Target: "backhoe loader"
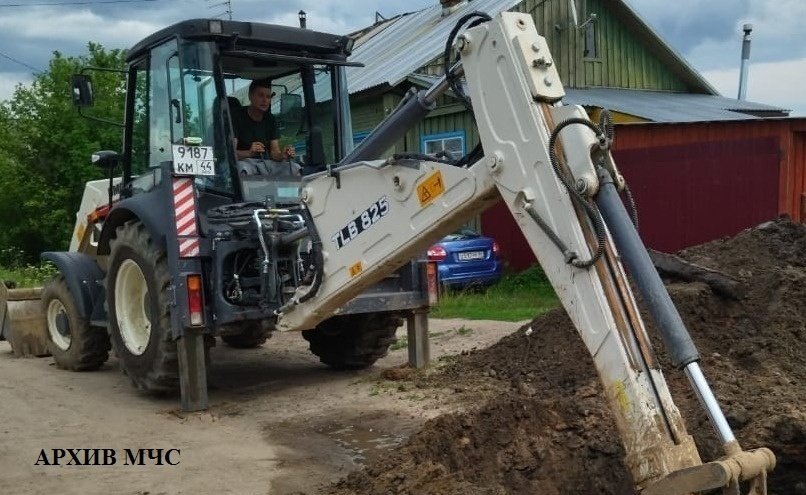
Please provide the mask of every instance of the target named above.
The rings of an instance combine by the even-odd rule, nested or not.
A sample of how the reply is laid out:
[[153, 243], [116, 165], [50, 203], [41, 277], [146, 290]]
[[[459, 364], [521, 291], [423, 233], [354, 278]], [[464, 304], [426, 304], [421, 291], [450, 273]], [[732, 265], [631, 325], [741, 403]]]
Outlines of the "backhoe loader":
[[[95, 257], [76, 252], [45, 255], [59, 266], [64, 287], [49, 299], [59, 301], [53, 316], [44, 293], [48, 325], [65, 319], [81, 324], [67, 329], [72, 343], [95, 342], [100, 350], [108, 337], [127, 374], [140, 384], [157, 390], [178, 376], [185, 409], [207, 407], [204, 338], [227, 333], [233, 324], [269, 331], [300, 331], [323, 360], [338, 365], [367, 364], [388, 344], [384, 307], [375, 307], [372, 319], [345, 314], [356, 299], [438, 239], [499, 200], [506, 204], [529, 243], [593, 359], [625, 449], [627, 464], [637, 491], [647, 495], [696, 493], [718, 489], [726, 493], [766, 494], [766, 473], [774, 468], [775, 457], [769, 449], [742, 450], [700, 368], [698, 351], [661, 281], [619, 195], [626, 183], [611, 155], [612, 127], [607, 120], [594, 124], [581, 107], [562, 104], [564, 89], [546, 43], [528, 14], [502, 13], [493, 18], [477, 11], [461, 18], [446, 42], [444, 76], [428, 90], [411, 91], [395, 111], [356, 148], [341, 158], [324, 150], [341, 146], [340, 117], [345, 89], [338, 74], [351, 48], [346, 38], [280, 27], [213, 20], [187, 21], [150, 36], [131, 50], [123, 158], [112, 152], [97, 153], [93, 160], [110, 170], [122, 163], [123, 175], [118, 187], [110, 183], [108, 202], [90, 212], [84, 231], [97, 232]], [[234, 154], [227, 95], [228, 79], [270, 77], [301, 97], [308, 112], [305, 166], [312, 170], [300, 180], [269, 181], [263, 176], [240, 173]], [[473, 111], [482, 145], [459, 161], [407, 154], [377, 159], [434, 108], [437, 98], [449, 90]], [[724, 457], [704, 463], [670, 395], [632, 292], [637, 290], [659, 329], [673, 364], [688, 378], [724, 448]], [[328, 106], [335, 110], [333, 142], [322, 138]], [[149, 83], [155, 99], [159, 90], [167, 94], [165, 107], [148, 104]], [[87, 101], [89, 86], [78, 79], [75, 92], [78, 102]], [[145, 107], [165, 118], [149, 119], [138, 113]]]

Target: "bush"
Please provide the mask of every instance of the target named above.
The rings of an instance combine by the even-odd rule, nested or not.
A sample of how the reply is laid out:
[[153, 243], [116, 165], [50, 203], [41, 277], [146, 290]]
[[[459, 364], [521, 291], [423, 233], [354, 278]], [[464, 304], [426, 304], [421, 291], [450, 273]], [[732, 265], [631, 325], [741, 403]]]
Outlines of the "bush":
[[20, 268], [24, 266], [25, 253], [20, 249], [16, 247], [9, 247], [0, 249], [0, 266], [12, 269]]
[[524, 271], [503, 277], [501, 281], [497, 284], [497, 288], [505, 291], [527, 289], [543, 286], [548, 283], [548, 279], [539, 264], [535, 263]]
[[38, 265], [29, 264], [16, 267], [12, 269], [4, 269], [0, 266], [0, 281], [7, 282], [12, 282], [18, 287], [34, 287], [43, 285], [45, 281], [47, 281], [58, 273], [58, 269], [50, 262], [45, 262]]

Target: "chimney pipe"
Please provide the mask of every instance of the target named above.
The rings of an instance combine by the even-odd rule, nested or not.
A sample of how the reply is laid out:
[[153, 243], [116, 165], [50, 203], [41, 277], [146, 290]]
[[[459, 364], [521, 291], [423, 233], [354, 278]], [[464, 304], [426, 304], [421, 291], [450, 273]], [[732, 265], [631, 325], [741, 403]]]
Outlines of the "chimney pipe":
[[749, 64], [751, 41], [752, 24], [744, 24], [743, 29], [744, 33], [741, 56], [741, 62], [738, 95], [738, 100], [744, 100], [746, 99]]
[[307, 15], [305, 11], [301, 10], [300, 10], [298, 14], [299, 24], [301, 29], [306, 29], [307, 25]]

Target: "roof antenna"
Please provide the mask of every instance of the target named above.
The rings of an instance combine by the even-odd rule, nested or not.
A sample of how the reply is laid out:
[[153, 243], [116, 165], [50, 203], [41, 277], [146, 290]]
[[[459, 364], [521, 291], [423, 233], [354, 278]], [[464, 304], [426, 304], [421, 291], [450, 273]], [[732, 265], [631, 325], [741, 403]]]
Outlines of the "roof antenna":
[[304, 10], [300, 10], [298, 14], [300, 28], [303, 29], [307, 29], [307, 15], [305, 11]]
[[741, 63], [738, 94], [737, 99], [742, 100], [746, 99], [750, 52], [751, 42], [751, 38], [750, 36], [753, 28], [752, 24], [747, 23], [743, 27], [744, 34], [741, 55]]

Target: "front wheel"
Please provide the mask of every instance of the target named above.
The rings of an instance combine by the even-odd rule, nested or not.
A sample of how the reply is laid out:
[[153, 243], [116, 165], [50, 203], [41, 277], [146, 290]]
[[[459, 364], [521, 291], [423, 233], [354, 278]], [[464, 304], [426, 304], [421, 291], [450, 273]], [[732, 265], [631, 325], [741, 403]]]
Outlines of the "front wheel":
[[106, 277], [107, 311], [110, 328], [112, 346], [121, 363], [121, 367], [137, 387], [150, 392], [161, 393], [175, 392], [179, 387], [177, 345], [171, 334], [169, 289], [171, 280], [164, 249], [156, 245], [141, 222], [131, 221], [117, 228], [117, 237], [112, 240], [108, 271]]
[[404, 322], [398, 313], [371, 313], [335, 316], [323, 322], [314, 329], [302, 332], [304, 337], [310, 344], [310, 351], [319, 357], [321, 362], [337, 369], [362, 369], [371, 366], [379, 359], [386, 356], [390, 345], [396, 341], [395, 335], [397, 328]]
[[58, 367], [74, 371], [88, 371], [98, 369], [108, 358], [110, 344], [106, 329], [90, 326], [86, 320], [80, 316], [74, 299], [63, 276], [59, 275], [47, 283], [42, 292], [41, 298], [45, 314], [48, 333], [48, 350], [54, 358]]

